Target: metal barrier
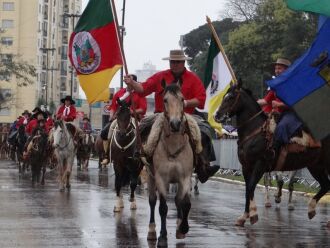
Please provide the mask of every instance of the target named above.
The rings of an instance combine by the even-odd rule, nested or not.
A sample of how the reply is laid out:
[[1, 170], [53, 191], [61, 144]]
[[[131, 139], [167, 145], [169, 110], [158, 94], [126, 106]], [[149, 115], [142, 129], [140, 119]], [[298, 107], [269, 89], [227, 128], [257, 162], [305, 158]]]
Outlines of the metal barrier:
[[[213, 140], [213, 144], [215, 152], [216, 157], [216, 161], [212, 162], [215, 164], [219, 164], [221, 168], [219, 173], [225, 175], [241, 175], [241, 165], [238, 159], [237, 150], [237, 139], [217, 139]], [[298, 171], [296, 178], [298, 183], [303, 184], [307, 186], [318, 188], [319, 186], [318, 182], [314, 179], [306, 168]], [[283, 173], [283, 178], [285, 182], [289, 182], [289, 173]]]

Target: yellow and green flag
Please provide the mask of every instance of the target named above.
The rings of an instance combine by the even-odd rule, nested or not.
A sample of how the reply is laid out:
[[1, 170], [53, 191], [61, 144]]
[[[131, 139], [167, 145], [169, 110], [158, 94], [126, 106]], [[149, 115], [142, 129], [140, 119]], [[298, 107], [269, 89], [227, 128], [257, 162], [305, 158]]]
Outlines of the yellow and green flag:
[[225, 61], [224, 56], [221, 52], [214, 39], [212, 37], [208, 53], [205, 75], [204, 81], [204, 85], [206, 89], [206, 100], [204, 110], [208, 112], [208, 121], [212, 127], [216, 129], [221, 133], [222, 129], [221, 124], [216, 122], [213, 117], [217, 109], [220, 105], [222, 101], [224, 95], [230, 87], [230, 84], [233, 80], [229, 69]]
[[123, 65], [122, 56], [114, 18], [111, 4], [109, 0], [89, 0], [88, 4], [74, 30], [70, 38], [69, 49], [69, 56], [72, 64], [76, 70], [80, 84], [86, 95], [87, 100], [90, 104], [100, 101], [108, 101], [110, 92], [109, 87], [110, 82], [115, 74]]

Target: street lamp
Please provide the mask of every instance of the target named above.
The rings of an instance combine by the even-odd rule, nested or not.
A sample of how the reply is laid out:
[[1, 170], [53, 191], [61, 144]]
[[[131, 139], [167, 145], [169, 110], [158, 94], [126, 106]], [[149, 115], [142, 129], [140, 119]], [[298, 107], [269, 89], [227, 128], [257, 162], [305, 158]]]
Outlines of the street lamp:
[[46, 70], [46, 79], [44, 87], [45, 87], [45, 102], [46, 108], [47, 110], [48, 102], [48, 69], [49, 71], [48, 64], [48, 55], [49, 51], [51, 51], [53, 56], [53, 52], [57, 49], [53, 48], [40, 48], [40, 49], [44, 54], [46, 51], [46, 68], [42, 67], [44, 68], [41, 69]]
[[[71, 18], [72, 22], [72, 32], [74, 32], [75, 24], [75, 18], [78, 18], [82, 16], [79, 14], [73, 14], [65, 13], [64, 12], [63, 17], [67, 18]], [[72, 68], [70, 72], [71, 72], [71, 80], [70, 91], [70, 95], [73, 96], [73, 71], [74, 73], [73, 68]]]

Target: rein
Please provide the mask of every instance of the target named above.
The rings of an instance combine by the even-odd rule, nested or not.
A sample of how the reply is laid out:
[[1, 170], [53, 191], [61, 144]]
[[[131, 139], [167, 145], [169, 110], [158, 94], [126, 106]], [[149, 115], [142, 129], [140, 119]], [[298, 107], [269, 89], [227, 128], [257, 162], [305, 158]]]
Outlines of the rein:
[[[70, 138], [68, 141], [67, 132], [68, 134], [67, 130], [65, 131], [64, 130], [64, 126], [63, 127], [62, 129], [65, 133], [65, 136], [64, 134], [65, 140], [68, 142], [63, 146], [62, 147], [59, 143], [59, 147], [58, 145], [57, 149], [62, 150], [66, 148], [70, 143]], [[66, 124], [62, 124], [64, 125], [65, 125]], [[73, 141], [73, 138], [72, 139]]]
[[240, 125], [236, 128], [238, 129], [241, 128], [247, 124], [258, 116], [263, 113], [263, 110], [260, 110], [260, 111], [247, 120], [248, 121], [242, 122], [244, 123]]
[[[117, 140], [116, 135], [116, 134], [118, 131], [118, 123], [114, 129], [115, 132], [117, 132], [113, 134], [112, 137], [110, 144], [111, 147], [112, 141], [113, 139], [115, 143], [118, 148], [121, 149], [122, 152], [125, 152], [128, 148], [132, 146], [137, 138], [137, 135], [135, 131], [135, 136], [134, 134], [133, 138], [130, 143], [125, 146], [121, 146]], [[136, 127], [132, 121], [131, 119], [130, 122], [130, 126], [132, 123], [132, 127], [130, 131], [126, 133], [126, 137], [127, 136], [135, 130], [136, 130]]]

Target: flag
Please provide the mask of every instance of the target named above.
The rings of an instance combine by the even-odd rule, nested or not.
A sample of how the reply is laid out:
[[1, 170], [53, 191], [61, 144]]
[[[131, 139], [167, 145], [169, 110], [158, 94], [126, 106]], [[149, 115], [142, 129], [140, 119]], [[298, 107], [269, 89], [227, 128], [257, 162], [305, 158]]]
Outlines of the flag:
[[287, 5], [290, 9], [295, 10], [306, 11], [315, 13], [323, 15], [330, 16], [330, 1], [326, 0], [286, 0]]
[[322, 26], [316, 38], [311, 46], [303, 56], [296, 60], [294, 64], [288, 68], [285, 72], [275, 79], [267, 82], [270, 87], [275, 90], [278, 97], [295, 110], [300, 117], [307, 125], [317, 139], [322, 139], [330, 133], [330, 120], [329, 116], [330, 110], [330, 19], [327, 19], [325, 23]]
[[117, 32], [111, 4], [109, 0], [90, 0], [87, 6], [77, 24], [70, 38], [69, 47], [69, 56], [72, 64], [76, 70], [80, 84], [86, 95], [87, 100], [90, 104], [99, 101], [109, 101], [109, 84], [116, 72], [120, 69], [123, 64]]
[[233, 79], [231, 75], [230, 71], [225, 61], [224, 56], [221, 52], [214, 39], [212, 37], [208, 53], [204, 80], [204, 84], [206, 91], [206, 100], [203, 112], [208, 112], [208, 121], [212, 127], [216, 129], [221, 133], [222, 129], [221, 124], [216, 122], [213, 117], [218, 107], [221, 103], [224, 95], [228, 90]]

